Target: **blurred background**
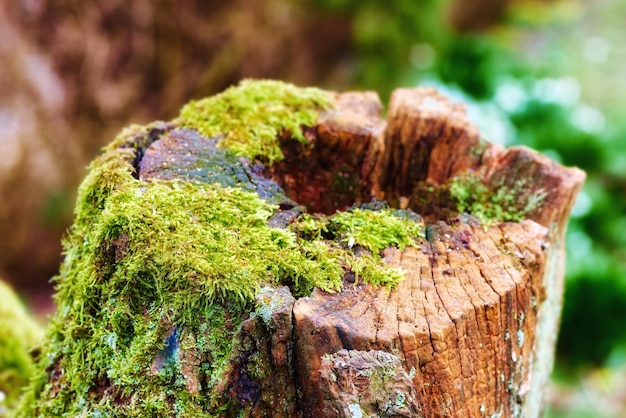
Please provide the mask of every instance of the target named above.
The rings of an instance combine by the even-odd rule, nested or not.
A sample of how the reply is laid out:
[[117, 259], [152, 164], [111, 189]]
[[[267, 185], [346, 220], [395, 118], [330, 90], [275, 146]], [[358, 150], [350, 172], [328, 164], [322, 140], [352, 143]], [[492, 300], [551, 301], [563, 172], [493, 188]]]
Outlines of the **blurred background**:
[[0, 276], [13, 285], [41, 319], [52, 310], [50, 278], [56, 274], [61, 258], [61, 237], [71, 223], [75, 192], [90, 160], [126, 124], [172, 119], [187, 100], [214, 94], [246, 77], [274, 78], [336, 90], [369, 89], [378, 91], [384, 103], [394, 86], [434, 85], [453, 98], [468, 103], [471, 117], [493, 143], [529, 145], [566, 165], [575, 165], [587, 171], [589, 177], [572, 213], [567, 239], [568, 253], [565, 304], [555, 368], [546, 417], [626, 417], [626, 116], [626, 3], [615, 0], [315, 0], [149, 1], [21, 0], [0, 2]]

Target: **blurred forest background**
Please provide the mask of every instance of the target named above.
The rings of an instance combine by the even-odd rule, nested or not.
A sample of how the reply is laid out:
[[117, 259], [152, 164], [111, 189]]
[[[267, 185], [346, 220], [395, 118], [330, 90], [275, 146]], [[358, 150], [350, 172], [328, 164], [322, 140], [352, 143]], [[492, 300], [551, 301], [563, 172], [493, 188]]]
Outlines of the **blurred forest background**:
[[492, 142], [528, 145], [567, 165], [576, 165], [588, 172], [588, 179], [574, 209], [568, 232], [568, 258], [565, 305], [547, 417], [626, 417], [626, 139], [626, 3], [615, 0], [259, 0], [208, 1], [204, 0], [120, 1], [24, 0], [0, 2], [0, 276], [12, 284], [41, 316], [52, 310], [50, 278], [56, 274], [61, 258], [60, 238], [71, 223], [75, 192], [88, 163], [125, 124], [172, 119], [187, 100], [214, 94], [246, 77], [283, 79], [299, 85], [314, 85], [335, 90], [369, 89], [378, 91], [384, 103], [395, 86], [434, 85], [457, 100], [467, 102], [471, 117]]

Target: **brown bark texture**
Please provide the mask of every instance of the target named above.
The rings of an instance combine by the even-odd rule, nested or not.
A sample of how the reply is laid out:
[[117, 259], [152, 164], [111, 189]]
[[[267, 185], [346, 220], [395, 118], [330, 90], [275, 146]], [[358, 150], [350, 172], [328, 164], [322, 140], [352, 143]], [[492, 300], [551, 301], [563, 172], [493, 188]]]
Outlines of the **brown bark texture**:
[[[404, 270], [405, 277], [395, 288], [377, 287], [356, 282], [346, 284], [342, 292], [331, 294], [315, 290], [311, 296], [294, 299], [287, 288], [264, 288], [258, 297], [273, 309], [267, 318], [254, 317], [243, 323], [227, 390], [256, 416], [389, 416], [456, 417], [503, 416], [535, 417], [541, 414], [542, 392], [551, 370], [561, 305], [564, 269], [564, 234], [569, 213], [585, 177], [577, 168], [566, 168], [525, 147], [504, 148], [484, 141], [469, 120], [462, 105], [454, 104], [433, 89], [398, 89], [393, 93], [385, 121], [380, 116], [383, 109], [375, 93], [348, 93], [336, 95], [337, 108], [321, 114], [316, 125], [305, 132], [312, 145], [283, 140], [284, 161], [264, 169], [264, 175], [280, 184], [289, 197], [312, 212], [331, 213], [374, 198], [386, 200], [393, 207], [410, 208], [421, 215], [427, 224], [425, 236], [416, 247], [384, 249], [383, 260]], [[443, 191], [458, 176], [476, 177], [493, 193], [518, 188], [511, 205], [520, 205], [541, 194], [541, 201], [528, 209], [526, 219], [518, 222], [478, 222], [475, 218], [457, 213]], [[187, 158], [198, 153], [171, 135], [150, 146], [141, 162], [140, 178], [169, 177], [161, 162]], [[249, 366], [252, 352], [256, 363], [270, 366], [263, 379], [251, 377]]]

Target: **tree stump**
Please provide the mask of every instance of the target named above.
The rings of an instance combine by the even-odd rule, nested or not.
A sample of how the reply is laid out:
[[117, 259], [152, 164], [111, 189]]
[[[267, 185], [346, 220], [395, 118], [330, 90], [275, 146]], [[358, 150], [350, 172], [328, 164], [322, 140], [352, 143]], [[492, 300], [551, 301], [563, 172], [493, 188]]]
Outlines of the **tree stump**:
[[208, 101], [189, 104], [175, 121], [125, 130], [94, 164], [79, 193], [76, 221], [66, 244], [67, 255], [58, 280], [58, 312], [50, 326], [39, 368], [17, 415], [91, 415], [103, 414], [185, 416], [424, 416], [540, 416], [543, 388], [551, 371], [560, 312], [564, 270], [564, 234], [568, 216], [585, 174], [576, 168], [566, 168], [525, 147], [505, 148], [483, 141], [460, 105], [454, 104], [433, 89], [399, 89], [393, 93], [385, 121], [380, 116], [382, 108], [376, 93], [332, 93], [269, 82], [248, 81]]

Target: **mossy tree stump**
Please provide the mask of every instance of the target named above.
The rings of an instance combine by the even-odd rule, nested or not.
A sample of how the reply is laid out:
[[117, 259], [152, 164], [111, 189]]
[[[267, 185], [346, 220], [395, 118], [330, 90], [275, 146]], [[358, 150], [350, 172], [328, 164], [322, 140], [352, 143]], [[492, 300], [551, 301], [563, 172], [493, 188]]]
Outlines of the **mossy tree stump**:
[[482, 140], [463, 110], [432, 89], [399, 89], [393, 94], [385, 121], [380, 116], [382, 107], [375, 93], [330, 93], [272, 82], [247, 82], [213, 98], [186, 106], [177, 120], [125, 130], [96, 162], [80, 190], [76, 222], [66, 243], [67, 256], [58, 280], [58, 312], [50, 328], [39, 368], [17, 414], [97, 416], [101, 414], [185, 416], [539, 416], [543, 389], [551, 370], [561, 302], [564, 261], [564, 234], [569, 212], [585, 176], [579, 169], [564, 167], [526, 148], [505, 149]]

